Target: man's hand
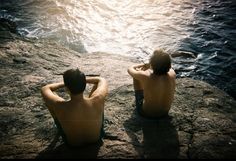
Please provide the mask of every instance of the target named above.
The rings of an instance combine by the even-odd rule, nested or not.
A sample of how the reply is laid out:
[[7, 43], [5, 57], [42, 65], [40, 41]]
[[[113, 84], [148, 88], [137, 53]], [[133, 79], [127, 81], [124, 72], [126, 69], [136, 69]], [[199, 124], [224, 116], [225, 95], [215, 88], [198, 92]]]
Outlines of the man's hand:
[[104, 78], [100, 77], [86, 77], [86, 83], [93, 84], [94, 84], [93, 88], [90, 93], [89, 95], [90, 99], [92, 97], [98, 97], [105, 98], [108, 92], [108, 86], [107, 82]]
[[150, 65], [148, 64], [139, 64], [137, 65], [133, 65], [130, 67], [129, 67], [127, 71], [134, 79], [141, 80], [145, 77], [146, 77], [149, 72], [145, 71], [150, 68]]
[[148, 63], [149, 64], [145, 64], [139, 65], [134, 67], [135, 70], [140, 71], [145, 71], [150, 68], [150, 64]]

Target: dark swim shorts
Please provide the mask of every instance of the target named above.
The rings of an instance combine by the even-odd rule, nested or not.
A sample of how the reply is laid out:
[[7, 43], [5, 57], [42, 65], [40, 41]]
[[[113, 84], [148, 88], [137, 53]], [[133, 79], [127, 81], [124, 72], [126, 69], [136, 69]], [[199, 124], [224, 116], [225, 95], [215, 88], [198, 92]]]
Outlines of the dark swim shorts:
[[135, 97], [136, 109], [139, 115], [140, 114], [142, 117], [144, 115], [143, 108], [142, 110], [144, 96], [143, 91], [144, 90], [135, 90]]
[[54, 118], [54, 121], [56, 125], [58, 132], [58, 134], [62, 136], [62, 140], [66, 143], [65, 144], [69, 145], [68, 144], [65, 133], [64, 132], [59, 121], [57, 120], [59, 119]]

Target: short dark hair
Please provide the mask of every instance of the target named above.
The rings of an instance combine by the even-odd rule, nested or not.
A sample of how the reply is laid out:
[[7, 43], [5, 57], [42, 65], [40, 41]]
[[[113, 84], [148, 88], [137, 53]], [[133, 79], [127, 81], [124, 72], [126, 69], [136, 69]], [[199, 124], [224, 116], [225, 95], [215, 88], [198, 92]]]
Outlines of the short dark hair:
[[78, 69], [70, 69], [64, 72], [63, 77], [65, 86], [69, 89], [71, 93], [75, 95], [75, 94], [79, 94], [83, 92], [85, 90], [86, 86], [86, 78], [84, 73], [82, 72], [77, 68]]
[[159, 75], [160, 75], [168, 73], [168, 72], [171, 67], [171, 59], [169, 55], [169, 54], [164, 51], [160, 49], [154, 51], [152, 57], [151, 55], [150, 61], [149, 61], [154, 73], [154, 74]]

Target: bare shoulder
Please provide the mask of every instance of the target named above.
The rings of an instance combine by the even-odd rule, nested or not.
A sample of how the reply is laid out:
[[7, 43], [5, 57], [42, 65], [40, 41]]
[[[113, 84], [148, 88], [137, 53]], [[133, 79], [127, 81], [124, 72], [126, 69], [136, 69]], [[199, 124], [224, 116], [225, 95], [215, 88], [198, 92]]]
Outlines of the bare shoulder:
[[141, 71], [140, 71], [139, 75], [140, 74], [142, 79], [150, 78], [150, 77], [152, 74], [152, 70], [148, 69], [149, 70]]
[[105, 97], [107, 97], [105, 95], [101, 93], [102, 94], [97, 94], [90, 98], [89, 97], [89, 101], [92, 101], [90, 102], [97, 104], [95, 103], [100, 103], [101, 101], [101, 103], [105, 101]]
[[100, 112], [104, 110], [104, 108], [105, 98], [100, 95], [97, 95], [92, 98], [87, 98], [88, 103], [89, 102], [88, 104], [90, 108], [88, 109], [93, 109], [98, 112]]

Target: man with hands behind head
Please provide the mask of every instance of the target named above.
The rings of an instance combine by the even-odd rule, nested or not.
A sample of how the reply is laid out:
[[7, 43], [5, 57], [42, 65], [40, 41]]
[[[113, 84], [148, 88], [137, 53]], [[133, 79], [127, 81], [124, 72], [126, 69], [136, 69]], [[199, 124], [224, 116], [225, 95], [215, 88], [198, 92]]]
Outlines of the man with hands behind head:
[[162, 50], [155, 50], [153, 54], [150, 59], [149, 64], [142, 64], [134, 65], [128, 68], [128, 72], [133, 78], [133, 84], [135, 92], [136, 108], [139, 114], [146, 117], [151, 118], [155, 118], [164, 116], [168, 115], [171, 105], [173, 101], [175, 88], [175, 80], [176, 76], [175, 72], [171, 67], [171, 61], [170, 57], [167, 53]]
[[[78, 69], [71, 69], [64, 72], [63, 77], [64, 82], [58, 83], [53, 83], [42, 87], [41, 92], [44, 100], [58, 128], [61, 133], [63, 139], [68, 145], [73, 146], [79, 146], [87, 144], [94, 143], [98, 141], [102, 138], [103, 132], [103, 118], [105, 98], [108, 92], [108, 87], [107, 82], [104, 78], [98, 77], [86, 77], [83, 72]], [[64, 88], [65, 87], [70, 95], [70, 100], [67, 101], [55, 94], [54, 91], [60, 88]], [[84, 96], [84, 91], [86, 87], [86, 84], [93, 84], [93, 87], [88, 97]]]

